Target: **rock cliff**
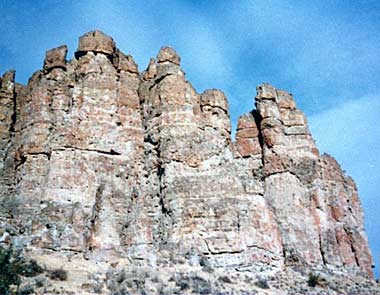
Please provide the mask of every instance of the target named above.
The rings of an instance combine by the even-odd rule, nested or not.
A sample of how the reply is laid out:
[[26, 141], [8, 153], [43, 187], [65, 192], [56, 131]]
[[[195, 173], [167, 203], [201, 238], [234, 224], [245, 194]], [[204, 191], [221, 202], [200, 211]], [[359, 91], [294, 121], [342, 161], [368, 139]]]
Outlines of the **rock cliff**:
[[[124, 54], [117, 48], [113, 39], [97, 30], [81, 36], [74, 59], [66, 61], [67, 47], [61, 46], [47, 51], [43, 68], [32, 75], [27, 86], [15, 83], [15, 72], [4, 73], [0, 81], [0, 239], [2, 246], [16, 248], [49, 270], [59, 267], [67, 271], [67, 280], [56, 282], [43, 275], [43, 284], [27, 279], [38, 294], [296, 294], [378, 294], [371, 269], [372, 260], [364, 228], [362, 209], [354, 181], [343, 173], [338, 163], [330, 155], [320, 155], [308, 128], [305, 116], [296, 106], [292, 95], [267, 84], [258, 85], [254, 110], [241, 116], [237, 125], [236, 140], [231, 140], [231, 126], [227, 100], [223, 92], [213, 89], [199, 94], [186, 79], [176, 52], [171, 47], [163, 47], [145, 71], [140, 72], [132, 57]], [[309, 283], [314, 276], [316, 284]]]

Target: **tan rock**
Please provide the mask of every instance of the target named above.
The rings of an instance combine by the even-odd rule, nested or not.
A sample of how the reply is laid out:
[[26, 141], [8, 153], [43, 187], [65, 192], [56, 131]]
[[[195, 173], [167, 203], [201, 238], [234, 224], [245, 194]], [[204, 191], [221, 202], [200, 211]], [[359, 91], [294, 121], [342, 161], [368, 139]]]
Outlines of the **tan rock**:
[[67, 52], [68, 50], [66, 45], [63, 45], [56, 48], [48, 50], [46, 53], [46, 55], [44, 63], [44, 69], [45, 71], [49, 71], [53, 69], [54, 68], [59, 68], [66, 69], [66, 58]]
[[224, 112], [228, 112], [228, 102], [226, 97], [222, 91], [214, 89], [210, 90], [207, 90], [203, 93], [202, 94], [200, 99], [201, 105], [202, 107], [207, 106], [209, 106], [215, 108], [221, 108], [219, 109], [226, 111]]
[[96, 31], [89, 32], [80, 37], [77, 52], [76, 54], [79, 55], [90, 51], [95, 52], [103, 53], [108, 55], [112, 55], [115, 51], [116, 47], [115, 43], [111, 37], [98, 30], [94, 30]]
[[145, 72], [143, 72], [143, 79], [148, 80], [153, 79], [157, 74], [157, 66], [155, 60], [152, 58], [151, 58], [148, 66]]
[[[359, 294], [380, 294], [373, 283], [372, 260], [364, 228], [363, 213], [354, 181], [343, 173], [338, 163], [329, 155], [320, 155], [308, 128], [305, 116], [297, 109], [292, 95], [267, 84], [257, 86], [256, 109], [241, 116], [237, 125], [236, 142], [232, 142], [228, 102], [223, 92], [213, 89], [199, 95], [187, 80], [179, 65], [181, 60], [172, 48], [162, 47], [156, 61], [152, 58], [147, 70], [139, 75], [137, 66], [132, 57], [119, 51], [111, 38], [96, 30], [81, 36], [76, 59], [66, 62], [67, 47], [58, 47], [47, 52], [43, 71], [36, 71], [25, 87], [14, 82], [14, 72], [7, 72], [0, 80], [0, 243], [18, 245], [26, 254], [49, 266], [64, 267], [68, 272], [68, 282], [50, 281], [35, 294], [77, 293], [86, 294], [128, 292], [132, 294], [174, 294], [186, 287], [186, 293], [261, 294], [262, 290], [256, 284], [258, 274], [268, 276], [272, 294], [312, 294], [315, 290], [306, 287], [307, 274], [316, 270], [328, 279], [339, 282], [340, 293], [349, 293], [354, 285]], [[338, 294], [334, 288], [318, 289], [321, 294]]]
[[120, 50], [117, 50], [117, 67], [119, 71], [125, 71], [133, 73], [138, 73], [138, 67], [131, 55], [127, 55], [123, 54]]
[[174, 49], [170, 47], [162, 47], [159, 52], [157, 56], [157, 61], [158, 63], [169, 62], [179, 65], [180, 65], [180, 58]]

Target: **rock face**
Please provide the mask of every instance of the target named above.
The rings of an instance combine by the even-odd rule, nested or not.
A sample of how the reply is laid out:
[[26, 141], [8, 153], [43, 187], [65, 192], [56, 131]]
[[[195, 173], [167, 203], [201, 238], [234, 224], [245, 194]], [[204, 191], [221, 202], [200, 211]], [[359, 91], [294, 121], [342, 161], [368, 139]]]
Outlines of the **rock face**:
[[118, 50], [113, 39], [98, 30], [81, 36], [74, 60], [66, 61], [67, 47], [63, 46], [47, 51], [43, 69], [32, 76], [27, 86], [16, 84], [14, 72], [6, 72], [0, 80], [0, 243], [21, 249], [46, 267], [60, 266], [68, 271], [68, 281], [35, 289], [42, 294], [59, 292], [121, 294], [172, 294], [206, 294], [211, 293], [246, 294], [313, 294], [304, 277], [315, 271], [324, 277], [324, 284], [319, 284], [318, 294], [337, 294], [350, 291], [354, 294], [376, 294], [371, 268], [372, 260], [363, 224], [363, 214], [354, 181], [343, 173], [337, 162], [330, 155], [320, 155], [308, 128], [305, 116], [296, 106], [291, 94], [266, 84], [258, 86], [255, 110], [241, 116], [237, 126], [236, 141], [231, 140], [231, 126], [227, 99], [221, 90], [209, 90], [199, 95], [187, 80], [180, 66], [180, 59], [173, 48], [163, 47], [144, 72], [140, 72], [132, 57]]

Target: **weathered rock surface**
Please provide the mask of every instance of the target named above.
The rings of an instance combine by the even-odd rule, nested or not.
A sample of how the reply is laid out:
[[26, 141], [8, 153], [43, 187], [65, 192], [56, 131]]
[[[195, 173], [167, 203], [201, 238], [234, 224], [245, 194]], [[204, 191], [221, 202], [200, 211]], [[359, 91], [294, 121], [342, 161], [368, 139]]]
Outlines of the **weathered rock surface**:
[[[144, 72], [140, 73], [132, 57], [124, 54], [117, 48], [112, 38], [98, 30], [81, 36], [75, 59], [66, 62], [67, 47], [63, 46], [47, 51], [43, 69], [32, 76], [26, 87], [15, 83], [14, 72], [5, 73], [0, 82], [0, 243], [17, 248], [48, 267], [62, 267], [68, 271], [68, 281], [35, 287], [38, 294], [72, 293], [137, 294], [339, 294], [380, 294], [373, 279], [372, 261], [364, 228], [363, 214], [354, 181], [344, 174], [336, 161], [329, 155], [320, 155], [308, 128], [305, 116], [296, 106], [292, 95], [267, 84], [258, 86], [255, 109], [239, 118], [236, 134], [236, 141], [232, 141], [227, 97], [219, 90], [207, 90], [199, 95], [186, 79], [177, 53], [171, 47], [163, 47]], [[316, 289], [308, 286], [307, 277], [311, 272], [320, 274], [323, 279]]]
[[44, 63], [44, 69], [45, 71], [49, 71], [53, 69], [54, 68], [59, 67], [63, 69], [66, 69], [66, 58], [67, 52], [68, 50], [66, 45], [64, 45], [47, 51], [46, 53], [46, 57]]

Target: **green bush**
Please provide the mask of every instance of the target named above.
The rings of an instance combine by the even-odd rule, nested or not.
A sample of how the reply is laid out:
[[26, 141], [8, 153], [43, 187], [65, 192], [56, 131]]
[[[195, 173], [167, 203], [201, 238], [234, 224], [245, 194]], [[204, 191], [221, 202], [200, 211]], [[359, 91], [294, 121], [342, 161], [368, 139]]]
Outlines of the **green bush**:
[[50, 271], [49, 275], [48, 275], [50, 279], [55, 280], [66, 281], [67, 279], [67, 271], [61, 268], [57, 269], [54, 269]]
[[27, 285], [22, 287], [18, 290], [17, 295], [29, 295], [34, 293], [34, 289], [32, 285]]
[[316, 274], [311, 272], [310, 274], [309, 272], [308, 282], [307, 280], [308, 286], [313, 287], [318, 286], [316, 285], [320, 284], [320, 279], [321, 281], [319, 274]]
[[259, 287], [259, 288], [266, 289], [270, 289], [270, 287], [266, 279], [260, 278], [261, 279], [257, 279], [259, 280], [255, 282], [255, 285]]
[[[10, 248], [4, 248], [0, 246], [0, 294], [7, 295], [11, 293], [10, 286], [13, 285], [18, 288], [21, 282], [20, 276], [33, 277], [45, 271], [41, 266], [39, 266], [35, 260], [26, 261], [21, 255], [17, 253]], [[30, 287], [18, 291], [18, 294], [31, 294]]]
[[19, 285], [21, 281], [18, 274], [17, 273], [17, 269], [13, 256], [13, 251], [10, 249], [4, 249], [4, 248], [0, 246], [0, 294], [2, 294], [6, 295], [10, 294], [10, 285], [14, 285], [18, 286]]
[[40, 266], [38, 265], [36, 261], [32, 259], [28, 262], [22, 261], [19, 262], [17, 266], [18, 270], [16, 271], [21, 275], [27, 277], [33, 277], [38, 275], [39, 274], [44, 272], [44, 269]]
[[224, 283], [228, 283], [229, 284], [233, 283], [231, 279], [227, 276], [221, 276], [217, 279]]

